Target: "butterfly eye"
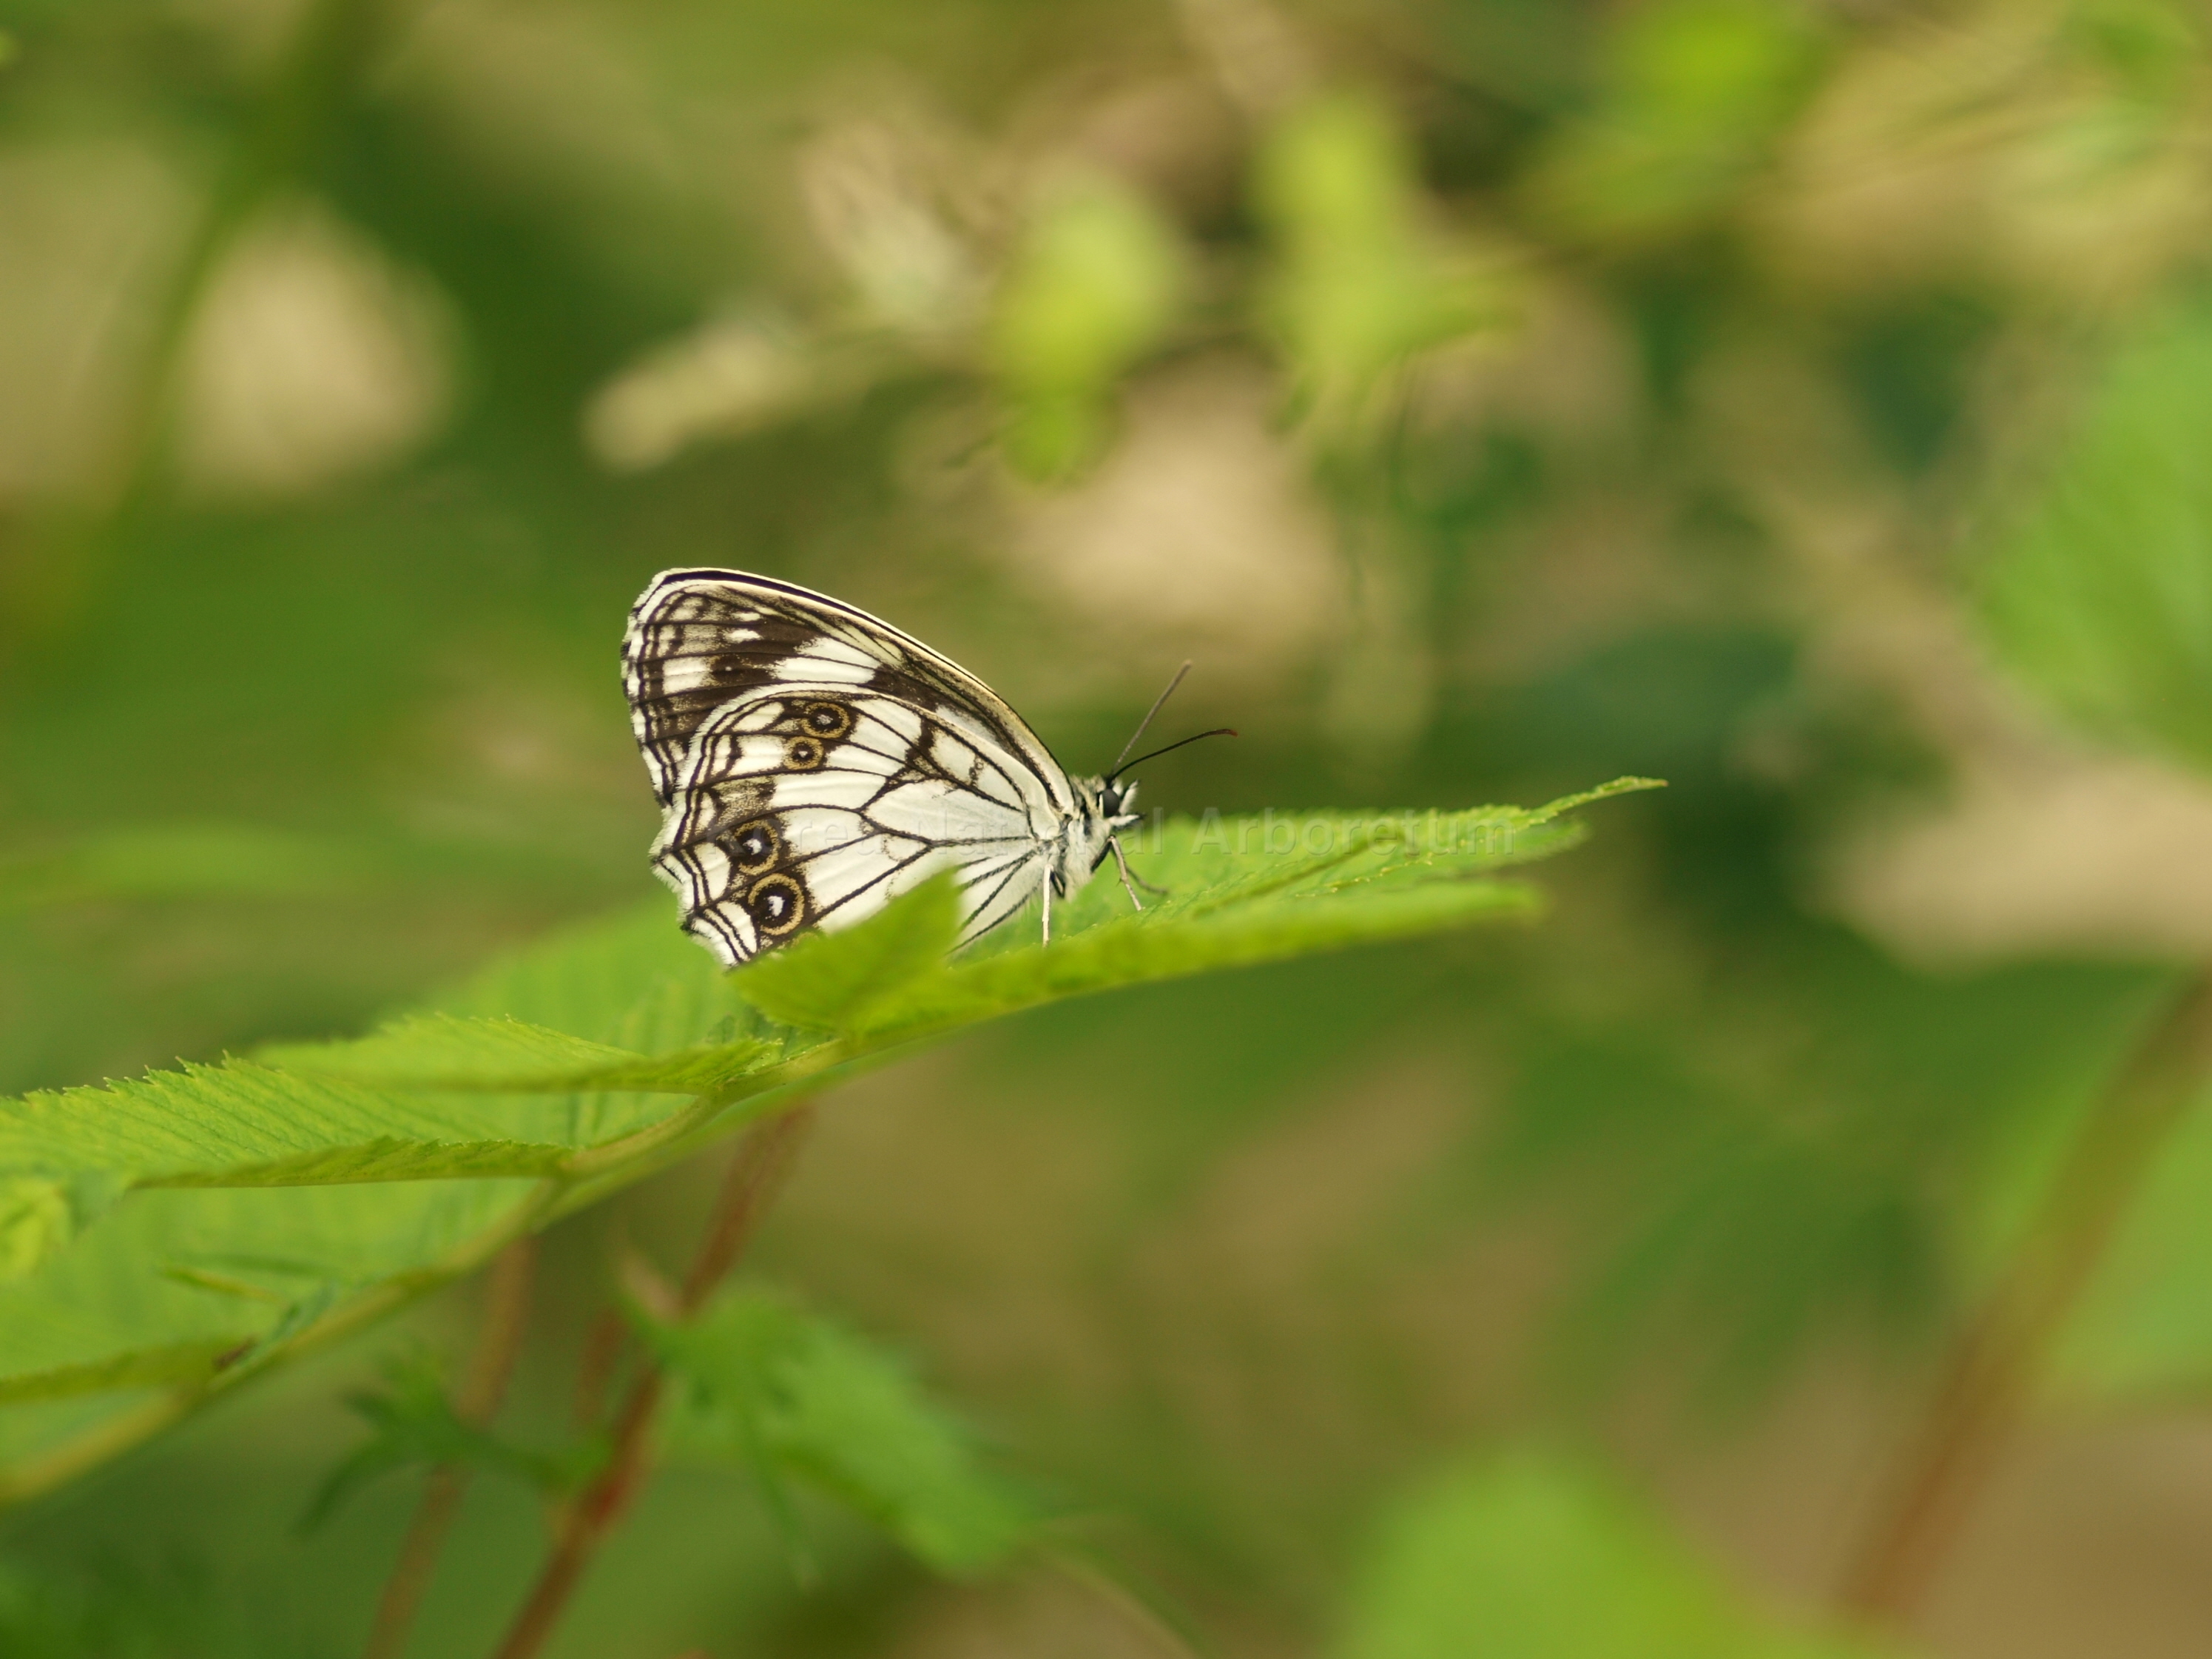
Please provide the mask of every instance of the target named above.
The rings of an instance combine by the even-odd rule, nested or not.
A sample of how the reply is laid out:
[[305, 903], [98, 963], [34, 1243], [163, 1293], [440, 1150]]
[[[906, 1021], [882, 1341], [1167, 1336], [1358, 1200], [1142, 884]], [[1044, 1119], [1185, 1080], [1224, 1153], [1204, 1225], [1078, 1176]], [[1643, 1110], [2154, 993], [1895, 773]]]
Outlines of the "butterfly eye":
[[782, 846], [774, 824], [767, 819], [755, 819], [739, 827], [731, 842], [738, 870], [749, 876], [763, 872], [778, 861]]
[[792, 877], [780, 873], [764, 877], [753, 885], [745, 896], [745, 907], [763, 935], [780, 938], [794, 931], [805, 921], [806, 905], [805, 892]]
[[826, 702], [809, 704], [803, 714], [804, 723], [810, 732], [824, 738], [841, 738], [852, 729], [853, 717], [851, 711], [842, 705]]
[[823, 763], [826, 753], [820, 743], [804, 736], [790, 738], [786, 744], [786, 765], [790, 770], [808, 771], [818, 769]]

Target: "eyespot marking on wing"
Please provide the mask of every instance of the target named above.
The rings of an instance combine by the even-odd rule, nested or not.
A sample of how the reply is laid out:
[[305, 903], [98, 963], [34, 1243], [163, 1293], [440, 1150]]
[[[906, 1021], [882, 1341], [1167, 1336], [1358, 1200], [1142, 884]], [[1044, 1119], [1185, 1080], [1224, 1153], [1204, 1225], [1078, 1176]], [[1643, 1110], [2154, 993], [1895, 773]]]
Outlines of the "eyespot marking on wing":
[[763, 936], [777, 941], [796, 933], [806, 923], [811, 908], [805, 889], [796, 877], [787, 872], [777, 872], [760, 878], [745, 891], [744, 906]]

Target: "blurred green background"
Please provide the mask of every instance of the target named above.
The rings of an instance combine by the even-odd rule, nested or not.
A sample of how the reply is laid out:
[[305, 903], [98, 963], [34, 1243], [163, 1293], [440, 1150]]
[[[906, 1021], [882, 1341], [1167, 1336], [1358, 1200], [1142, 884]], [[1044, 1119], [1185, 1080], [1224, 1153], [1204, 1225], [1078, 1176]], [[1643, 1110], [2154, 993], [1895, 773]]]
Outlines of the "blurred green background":
[[[726, 563], [813, 585], [879, 612], [985, 674], [1079, 771], [1102, 764], [1179, 659], [1198, 659], [1168, 733], [1223, 721], [1244, 733], [1151, 768], [1146, 796], [1176, 811], [1534, 801], [1629, 771], [1673, 787], [1602, 809], [1540, 927], [1198, 981], [1048, 1011], [840, 1091], [761, 1254], [777, 1279], [892, 1345], [1212, 1654], [1474, 1654], [1389, 1612], [1437, 1574], [1479, 1624], [1609, 1592], [1601, 1545], [1545, 1545], [1559, 1503], [1617, 1506], [1788, 1618], [1819, 1617], [1945, 1349], [2017, 1237], [2039, 1178], [2176, 967], [2212, 957], [2212, 74], [2202, 9], [2178, 0], [1192, 0], [1141, 6], [1006, 0], [0, 0], [0, 1088], [13, 1092], [340, 1031], [556, 926], [637, 901], [654, 820], [615, 672], [625, 607], [659, 568]], [[1915, 1627], [1946, 1656], [2200, 1655], [2212, 1637], [2212, 1144], [2192, 1121], [2149, 1176]], [[11, 1655], [334, 1655], [355, 1651], [416, 1489], [395, 1476], [309, 1536], [295, 1523], [359, 1431], [340, 1399], [396, 1346], [464, 1345], [478, 1294], [468, 1286], [0, 1523], [0, 1628]], [[946, 1585], [840, 1522], [812, 1579], [796, 1578], [742, 1479], [672, 1468], [599, 1565], [556, 1650], [565, 1656], [1141, 1655], [1179, 1650], [1121, 1595], [1042, 1569]], [[555, 1234], [515, 1413], [555, 1422], [615, 1237], [677, 1256], [708, 1176], [685, 1170]], [[543, 1534], [532, 1498], [478, 1482], [414, 1651], [483, 1652], [521, 1593]], [[1718, 1653], [1656, 1627], [1481, 1653]]]

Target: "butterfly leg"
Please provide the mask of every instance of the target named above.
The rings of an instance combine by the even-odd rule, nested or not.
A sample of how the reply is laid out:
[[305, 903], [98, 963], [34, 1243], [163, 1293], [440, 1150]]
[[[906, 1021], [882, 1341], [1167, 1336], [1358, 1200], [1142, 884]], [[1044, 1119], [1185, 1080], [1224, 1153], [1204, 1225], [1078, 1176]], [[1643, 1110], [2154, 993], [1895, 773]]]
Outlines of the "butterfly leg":
[[[1142, 911], [1145, 908], [1137, 894], [1138, 878], [1133, 878], [1126, 861], [1126, 858], [1117, 837], [1109, 836], [1107, 843], [1114, 856], [1121, 880], [1136, 910]], [[1166, 890], [1153, 888], [1150, 883], [1144, 883], [1147, 888], [1156, 892], [1163, 892]]]
[[1048, 872], [1042, 887], [1042, 945], [1048, 945], [1050, 941], [1050, 921], [1054, 881], [1051, 874]]

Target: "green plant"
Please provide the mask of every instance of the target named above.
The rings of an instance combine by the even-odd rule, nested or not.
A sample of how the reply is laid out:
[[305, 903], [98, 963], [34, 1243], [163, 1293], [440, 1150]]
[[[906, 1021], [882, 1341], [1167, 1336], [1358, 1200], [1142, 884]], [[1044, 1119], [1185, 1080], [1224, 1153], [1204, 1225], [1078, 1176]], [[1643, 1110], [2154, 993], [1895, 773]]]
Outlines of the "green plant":
[[[0, 4], [0, 1652], [64, 1659], [266, 1655], [515, 1652], [805, 1659], [984, 1645], [1085, 1650], [1180, 1603], [1230, 1646], [1370, 1655], [1864, 1652], [1942, 1589], [1947, 1638], [1975, 1648], [2015, 1627], [2019, 1538], [2063, 1535], [2045, 1642], [2106, 1643], [2100, 1527], [2171, 1536], [2184, 1480], [2131, 1513], [2001, 1482], [1987, 1571], [1946, 1573], [2024, 1429], [2108, 1480], [2195, 1432], [2212, 1377], [2203, 772], [2212, 755], [2212, 502], [2199, 462], [2212, 361], [2203, 287], [2206, 36], [2180, 0], [1352, 3], [485, 3]], [[615, 620], [652, 568], [726, 559], [865, 600], [1002, 678], [1075, 759], [1109, 753], [1158, 667], [1188, 652], [1244, 742], [1202, 755], [1215, 799], [1536, 799], [1630, 769], [1671, 780], [1558, 872], [1558, 925], [1460, 932], [1528, 908], [1492, 872], [1557, 831], [1419, 866], [1431, 821], [1210, 819], [1164, 832], [1179, 907], [1132, 921], [1103, 885], [1047, 954], [1010, 931], [947, 963], [941, 896], [724, 983], [655, 906], [575, 927], [635, 897], [651, 817], [608, 673]], [[1869, 1449], [1838, 1471], [1784, 1410], [1734, 1463], [1753, 1507], [1711, 1498], [1711, 1437], [1804, 1387]], [[1828, 1551], [1753, 1544], [1776, 1514]], [[2180, 1551], [2167, 1623], [2199, 1618]], [[811, 1125], [801, 1177], [751, 1237]]]
[[929, 883], [848, 933], [811, 936], [727, 977], [670, 926], [664, 905], [558, 939], [485, 974], [453, 996], [355, 1042], [269, 1048], [253, 1056], [0, 1105], [9, 1281], [0, 1286], [8, 1497], [27, 1497], [512, 1249], [532, 1233], [743, 1130], [723, 1200], [683, 1284], [636, 1291], [646, 1352], [596, 1449], [535, 1458], [486, 1437], [495, 1384], [454, 1404], [415, 1374], [363, 1402], [375, 1437], [326, 1486], [318, 1513], [385, 1467], [483, 1465], [542, 1483], [564, 1506], [545, 1571], [501, 1654], [536, 1653], [591, 1554], [642, 1479], [669, 1375], [686, 1379], [699, 1415], [780, 1490], [778, 1470], [798, 1469], [849, 1498], [935, 1565], [966, 1571], [1005, 1552], [1023, 1526], [1019, 1510], [968, 1474], [959, 1448], [855, 1340], [759, 1300], [714, 1301], [793, 1149], [805, 1099], [836, 1079], [921, 1042], [1027, 1008], [1091, 992], [1530, 915], [1536, 894], [1491, 872], [1549, 854], [1575, 839], [1571, 810], [1649, 783], [1632, 778], [1539, 809], [1177, 821], [1153, 826], [1149, 866], [1171, 894], [1139, 914], [1121, 911], [1118, 889], [1094, 883], [1049, 947], [1005, 929], [948, 961], [957, 919], [949, 877]]

